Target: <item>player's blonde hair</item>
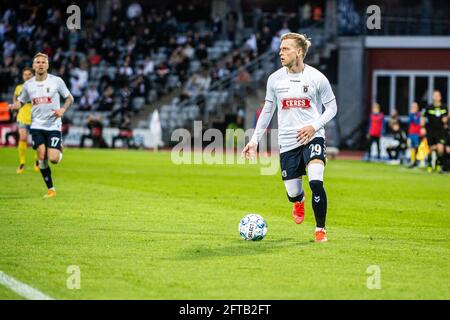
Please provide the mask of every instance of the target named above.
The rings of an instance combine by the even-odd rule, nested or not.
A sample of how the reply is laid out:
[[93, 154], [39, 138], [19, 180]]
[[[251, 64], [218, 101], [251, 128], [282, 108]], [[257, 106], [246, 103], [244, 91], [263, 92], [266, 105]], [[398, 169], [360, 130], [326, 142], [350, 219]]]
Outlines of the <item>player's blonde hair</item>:
[[309, 38], [304, 34], [295, 33], [289, 32], [291, 33], [286, 33], [281, 36], [281, 41], [288, 39], [293, 39], [299, 48], [301, 48], [303, 52], [303, 58], [305, 58], [308, 50], [311, 45], [311, 39]]
[[38, 52], [33, 58], [33, 62], [34, 62], [36, 58], [41, 57], [45, 58], [48, 62], [49, 60], [48, 55], [40, 52]]

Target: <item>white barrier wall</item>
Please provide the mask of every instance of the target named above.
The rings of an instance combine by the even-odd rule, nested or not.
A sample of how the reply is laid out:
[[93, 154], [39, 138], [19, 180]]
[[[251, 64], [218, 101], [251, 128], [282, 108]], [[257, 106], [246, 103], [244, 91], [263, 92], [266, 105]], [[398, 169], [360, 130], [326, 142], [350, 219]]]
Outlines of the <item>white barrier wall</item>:
[[[155, 143], [157, 139], [154, 139], [150, 129], [134, 129], [133, 131], [134, 141], [136, 146], [141, 146], [145, 148], [152, 148], [156, 147]], [[88, 128], [71, 126], [68, 135], [64, 138], [64, 145], [76, 147], [80, 145], [81, 137], [84, 134], [89, 134]], [[103, 128], [103, 137], [110, 148], [112, 145], [112, 140], [114, 136], [118, 135], [119, 131], [117, 128]], [[89, 139], [85, 139], [84, 147], [88, 147], [92, 146], [92, 141]], [[122, 147], [122, 141], [117, 139], [115, 147]]]

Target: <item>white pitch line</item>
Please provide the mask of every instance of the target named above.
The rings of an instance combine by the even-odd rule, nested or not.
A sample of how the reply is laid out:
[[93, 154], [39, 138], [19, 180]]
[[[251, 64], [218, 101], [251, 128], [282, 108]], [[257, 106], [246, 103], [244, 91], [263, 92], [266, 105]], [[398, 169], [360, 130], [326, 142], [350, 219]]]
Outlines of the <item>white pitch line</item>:
[[32, 300], [54, 300], [54, 299], [44, 294], [38, 290], [31, 287], [11, 277], [4, 273], [5, 272], [0, 271], [0, 283], [14, 292], [19, 295], [27, 299]]

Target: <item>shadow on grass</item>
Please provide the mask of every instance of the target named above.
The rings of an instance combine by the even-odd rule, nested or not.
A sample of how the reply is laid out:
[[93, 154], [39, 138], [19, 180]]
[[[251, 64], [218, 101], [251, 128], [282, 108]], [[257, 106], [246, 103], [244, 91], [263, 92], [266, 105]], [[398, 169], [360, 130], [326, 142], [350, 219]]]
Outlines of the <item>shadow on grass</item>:
[[183, 261], [190, 260], [199, 260], [220, 257], [248, 256], [271, 253], [271, 252], [287, 248], [299, 248], [314, 244], [314, 241], [302, 241], [292, 238], [271, 239], [270, 237], [260, 241], [246, 241], [240, 238], [239, 235], [231, 235], [228, 233], [221, 234], [209, 232], [181, 231], [168, 230], [166, 231], [161, 230], [112, 228], [92, 228], [89, 230], [115, 232], [117, 236], [124, 236], [120, 233], [139, 233], [152, 235], [156, 234], [170, 236], [175, 236], [174, 238], [154, 239], [150, 239], [153, 241], [174, 241], [181, 240], [180, 235], [198, 236], [194, 239], [184, 239], [184, 243], [189, 245], [190, 241], [197, 243], [200, 239], [204, 245], [198, 245], [182, 250], [180, 254], [175, 257], [166, 257], [167, 260]]
[[265, 254], [273, 252], [273, 251], [288, 248], [306, 246], [313, 243], [309, 241], [300, 242], [291, 238], [286, 238], [284, 239], [253, 241], [237, 240], [233, 241], [231, 245], [226, 246], [218, 244], [218, 245], [212, 247], [211, 245], [199, 246], [190, 249], [184, 250], [182, 254], [174, 258], [170, 258], [170, 260], [199, 260], [220, 257], [253, 256], [251, 255]]

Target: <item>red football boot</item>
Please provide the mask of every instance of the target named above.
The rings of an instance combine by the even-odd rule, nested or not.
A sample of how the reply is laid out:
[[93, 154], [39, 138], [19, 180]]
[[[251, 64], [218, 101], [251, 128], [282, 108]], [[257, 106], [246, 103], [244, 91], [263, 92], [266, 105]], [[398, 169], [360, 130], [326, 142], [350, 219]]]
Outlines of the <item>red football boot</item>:
[[300, 224], [302, 223], [304, 219], [305, 213], [304, 201], [300, 202], [295, 202], [293, 206], [293, 210], [292, 213], [294, 221], [296, 224]]
[[323, 228], [316, 228], [315, 235], [315, 242], [326, 242], [328, 241], [326, 233], [326, 230]]

